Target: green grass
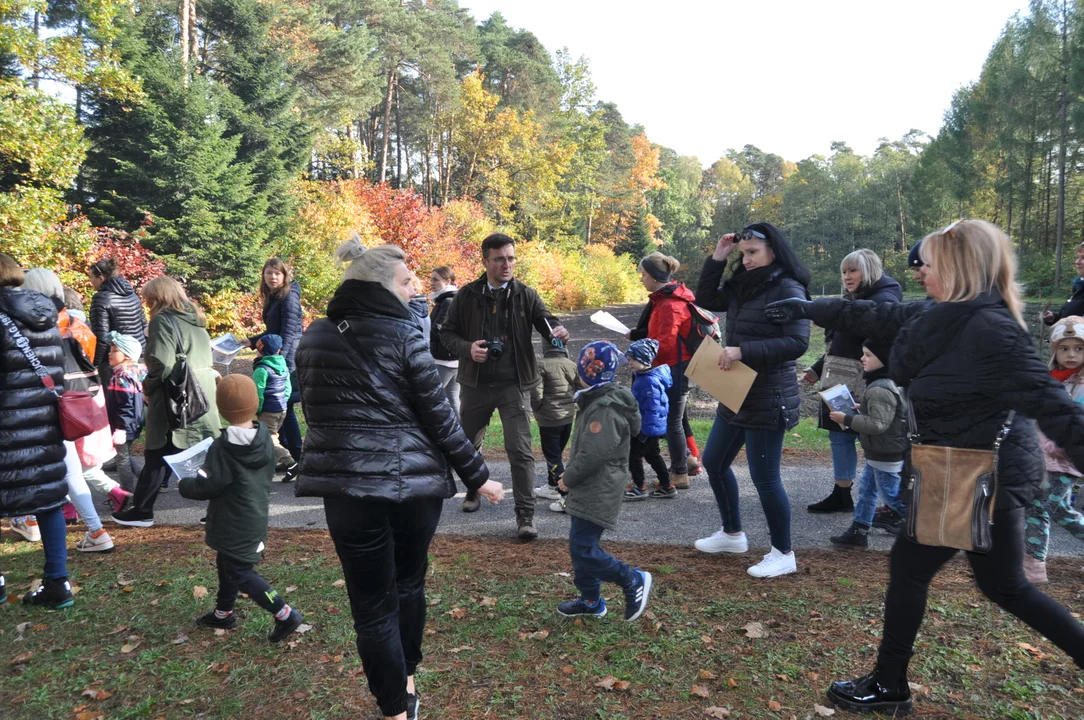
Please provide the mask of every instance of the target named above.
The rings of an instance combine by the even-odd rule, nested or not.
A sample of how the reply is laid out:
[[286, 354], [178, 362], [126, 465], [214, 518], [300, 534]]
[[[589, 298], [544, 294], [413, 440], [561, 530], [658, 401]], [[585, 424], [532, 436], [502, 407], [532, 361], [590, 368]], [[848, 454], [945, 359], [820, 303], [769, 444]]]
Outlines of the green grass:
[[[431, 547], [425, 660], [417, 675], [426, 717], [463, 719], [499, 717], [550, 720], [593, 718], [703, 718], [711, 706], [726, 708], [734, 718], [812, 717], [829, 681], [859, 675], [872, 667], [879, 638], [885, 577], [882, 554], [803, 551], [801, 574], [767, 583], [746, 576], [747, 558], [706, 557], [684, 548], [610, 543], [611, 552], [656, 573], [650, 612], [638, 623], [623, 623], [620, 591], [604, 586], [610, 616], [589, 622], [572, 622], [555, 614], [555, 604], [574, 595], [566, 546], [556, 541], [523, 545], [500, 539], [439, 536]], [[33, 610], [17, 604], [0, 610], [0, 640], [5, 664], [0, 699], [4, 720], [92, 718], [372, 718], [374, 710], [357, 657], [348, 600], [335, 553], [325, 531], [272, 530], [261, 571], [313, 627], [277, 647], [265, 642], [272, 620], [247, 599], [238, 600], [239, 629], [220, 635], [194, 627], [193, 620], [212, 606], [217, 581], [213, 561], [197, 527], [118, 531], [119, 548], [114, 554], [70, 557], [72, 580], [79, 588], [75, 607], [59, 612]], [[1084, 718], [1084, 689], [1070, 659], [976, 593], [961, 561], [952, 563], [939, 575], [911, 666], [911, 680], [925, 687], [916, 703], [927, 718]], [[22, 593], [41, 568], [41, 546], [8, 540], [0, 545], [0, 564], [7, 572], [9, 592]], [[1054, 559], [1049, 592], [1072, 609], [1080, 610], [1078, 563]], [[608, 690], [597, 685], [606, 675], [630, 684], [624, 689]], [[760, 622], [767, 636], [750, 639], [742, 628]], [[106, 690], [110, 697], [96, 701], [82, 694], [88, 689]], [[767, 709], [772, 700], [784, 706], [782, 714]], [[196, 587], [208, 588], [209, 596], [194, 598]]]

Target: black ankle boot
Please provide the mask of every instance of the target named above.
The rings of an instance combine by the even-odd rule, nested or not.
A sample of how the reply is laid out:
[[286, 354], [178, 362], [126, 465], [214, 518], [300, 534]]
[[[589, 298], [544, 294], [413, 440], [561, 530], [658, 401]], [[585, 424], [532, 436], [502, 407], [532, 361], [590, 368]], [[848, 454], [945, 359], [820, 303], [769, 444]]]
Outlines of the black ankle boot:
[[854, 522], [845, 532], [838, 536], [833, 536], [829, 538], [830, 542], [835, 545], [843, 547], [864, 548], [868, 548], [868, 538], [869, 528]]
[[817, 513], [853, 512], [854, 506], [850, 487], [844, 488], [838, 485], [834, 485], [832, 493], [828, 497], [821, 501], [807, 506], [808, 512]]
[[852, 712], [863, 713], [878, 712], [890, 717], [910, 714], [913, 709], [909, 686], [905, 680], [898, 682], [895, 688], [887, 687], [878, 681], [876, 671], [851, 681], [834, 682], [827, 691], [827, 699], [838, 707]]
[[51, 609], [62, 609], [73, 606], [74, 602], [70, 584], [67, 578], [60, 578], [56, 579], [45, 579], [38, 589], [22, 596], [22, 603], [26, 605]]

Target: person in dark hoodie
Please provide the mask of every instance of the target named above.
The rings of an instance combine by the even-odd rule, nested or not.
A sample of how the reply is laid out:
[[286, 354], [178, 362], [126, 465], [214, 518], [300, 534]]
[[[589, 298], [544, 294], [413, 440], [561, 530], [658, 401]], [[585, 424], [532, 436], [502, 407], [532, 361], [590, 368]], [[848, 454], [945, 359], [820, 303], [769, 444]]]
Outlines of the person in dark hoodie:
[[[893, 381], [906, 388], [917, 426], [916, 442], [941, 446], [990, 450], [1012, 411], [1017, 412], [999, 452], [998, 489], [991, 515], [991, 550], [985, 554], [968, 552], [966, 556], [981, 593], [1043, 635], [1069, 655], [1078, 667], [1084, 667], [1084, 628], [1063, 605], [1040, 592], [1023, 576], [1024, 509], [1041, 483], [1045, 470], [1033, 417], [1045, 436], [1065, 450], [1072, 463], [1084, 468], [1084, 409], [1072, 400], [1039, 357], [1024, 320], [1012, 241], [1000, 228], [981, 220], [961, 220], [922, 239], [921, 252], [927, 300], [909, 303], [875, 303], [834, 298], [783, 300], [766, 309], [767, 318], [786, 325], [807, 317], [820, 326], [841, 329], [893, 345], [889, 367]], [[913, 708], [907, 673], [933, 578], [957, 553], [956, 549], [915, 543], [900, 533], [890, 553], [882, 638], [874, 671], [855, 680], [833, 683], [827, 694], [831, 702], [850, 711], [905, 714]]]
[[581, 597], [558, 604], [560, 615], [601, 617], [607, 614], [606, 604], [601, 595], [601, 582], [611, 582], [621, 586], [625, 596], [625, 620], [633, 621], [642, 616], [648, 604], [653, 581], [651, 573], [629, 566], [613, 557], [600, 546], [602, 532], [615, 529], [622, 502], [622, 494], [630, 479], [629, 460], [631, 439], [641, 432], [641, 419], [637, 402], [630, 391], [614, 383], [621, 354], [617, 347], [605, 340], [588, 343], [581, 351], [577, 365], [580, 384], [584, 389], [577, 393], [576, 402], [579, 410], [575, 425], [571, 456], [560, 486], [567, 494], [566, 511], [570, 516], [569, 549], [574, 572], [574, 583]]
[[1048, 311], [1042, 316], [1046, 325], [1053, 325], [1064, 317], [1084, 315], [1084, 243], [1080, 243], [1076, 249], [1075, 259], [1074, 263], [1078, 273], [1078, 277], [1074, 278], [1072, 284], [1072, 295], [1058, 311]]
[[[822, 391], [841, 384], [847, 386], [854, 398], [861, 399], [864, 388], [862, 362], [862, 343], [864, 338], [840, 331], [825, 330], [826, 354], [804, 372], [804, 381], [812, 385], [820, 379]], [[850, 512], [855, 510], [850, 488], [857, 475], [856, 433], [844, 429], [829, 419], [827, 405], [820, 403], [819, 428], [828, 430], [831, 444], [835, 485], [827, 498], [806, 507], [810, 513]], [[845, 298], [875, 302], [902, 301], [902, 288], [898, 282], [884, 273], [881, 258], [871, 250], [861, 249], [848, 254], [843, 260], [840, 267]]]
[[[38, 292], [23, 289], [24, 273], [18, 263], [4, 253], [0, 256], [0, 351], [0, 429], [4, 441], [0, 448], [0, 517], [35, 516], [33, 530], [42, 543], [45, 557], [44, 580], [38, 589], [23, 596], [24, 604], [55, 609], [68, 607], [74, 604], [67, 568], [66, 528], [62, 510], [68, 492], [65, 461], [66, 453], [55, 392], [63, 392], [65, 358], [62, 339], [57, 326], [58, 311], [50, 300]], [[0, 571], [0, 606], [7, 602], [5, 579]], [[18, 345], [24, 337], [34, 361]], [[38, 376], [39, 368], [48, 378]]]
[[[151, 318], [145, 359], [148, 371], [143, 383], [145, 398], [145, 463], [136, 486], [133, 508], [113, 513], [112, 519], [119, 524], [138, 527], [151, 527], [154, 523], [153, 508], [159, 491], [166, 488], [172, 472], [164, 458], [196, 444], [208, 437], [218, 437], [222, 428], [215, 404], [215, 372], [212, 366], [212, 355], [205, 317], [201, 309], [190, 301], [180, 283], [166, 275], [149, 281], [143, 289], [143, 296]], [[178, 365], [182, 353], [186, 356], [188, 366], [203, 392], [209, 405], [208, 412], [181, 429], [170, 430], [167, 413], [167, 388], [164, 381]]]
[[[732, 362], [738, 360], [758, 373], [738, 413], [720, 404], [702, 457], [722, 521], [720, 531], [694, 542], [698, 551], [712, 553], [747, 553], [749, 544], [742, 528], [737, 482], [731, 466], [743, 447], [769, 530], [772, 550], [746, 572], [755, 577], [766, 578], [797, 572], [796, 559], [791, 547], [789, 498], [781, 480], [780, 470], [785, 432], [798, 424], [800, 398], [795, 361], [808, 349], [809, 322], [800, 320], [780, 326], [768, 321], [764, 309], [769, 303], [787, 298], [808, 298], [807, 286], [812, 277], [781, 230], [768, 223], [753, 223], [737, 233], [722, 235], [712, 256], [706, 259], [699, 279], [696, 296], [699, 306], [726, 314], [725, 346], [720, 357], [720, 372], [729, 371]], [[740, 260], [724, 282], [723, 275], [733, 250], [740, 250]]]
[[[303, 330], [303, 311], [301, 303], [302, 292], [299, 283], [294, 280], [292, 270], [280, 258], [270, 258], [265, 263], [261, 272], [260, 296], [262, 304], [262, 317], [265, 327], [264, 333], [249, 338], [250, 347], [256, 350], [256, 343], [263, 334], [277, 334], [282, 340], [281, 353], [291, 374], [296, 370], [295, 355]], [[295, 379], [291, 376], [293, 392], [288, 397], [286, 413], [278, 433], [280, 444], [288, 450], [295, 461], [300, 457], [302, 442], [300, 427], [293, 406], [300, 400], [299, 389]], [[297, 467], [291, 465], [284, 480], [288, 481], [296, 475]]]
[[103, 386], [107, 385], [113, 374], [108, 361], [109, 345], [107, 335], [112, 331], [137, 338], [146, 350], [148, 322], [141, 299], [127, 279], [117, 273], [116, 261], [111, 257], [99, 258], [89, 266], [87, 274], [94, 291], [89, 312], [89, 324], [97, 339], [96, 351], [92, 360], [99, 369]]
[[[890, 378], [886, 364], [891, 354], [891, 344], [868, 339], [862, 347], [865, 388], [859, 407], [849, 412], [832, 411], [829, 419], [837, 425], [859, 432], [867, 466], [859, 483], [859, 496], [851, 526], [841, 535], [829, 538], [834, 545], [847, 547], [867, 547], [870, 527], [879, 527], [895, 534], [901, 527], [907, 507], [900, 496], [900, 475], [909, 443], [905, 400], [899, 388]], [[875, 512], [879, 495], [886, 503], [885, 510]]]
[[299, 627], [303, 620], [302, 615], [288, 604], [253, 567], [261, 560], [267, 536], [269, 503], [275, 467], [275, 453], [271, 435], [266, 425], [254, 421], [259, 404], [258, 388], [250, 377], [235, 374], [224, 377], [217, 385], [216, 403], [219, 413], [230, 426], [211, 445], [203, 466], [195, 477], [181, 479], [177, 491], [187, 499], [209, 501], [204, 531], [207, 545], [217, 552], [216, 562], [219, 584], [215, 609], [198, 618], [197, 625], [214, 629], [232, 630], [238, 622], [233, 607], [241, 591], [274, 617], [274, 626], [268, 637], [269, 642], [278, 643]]
[[303, 337], [296, 356], [304, 410], [309, 427], [302, 454], [296, 496], [323, 498], [328, 529], [340, 559], [349, 594], [359, 652], [369, 686], [385, 717], [400, 719], [417, 716], [418, 698], [413, 675], [421, 660], [426, 615], [425, 586], [429, 548], [446, 499], [455, 495], [453, 468], [468, 489], [496, 504], [503, 496], [502, 484], [489, 479], [488, 467], [466, 435], [448, 401], [432, 357], [407, 305], [414, 292], [402, 249], [389, 244], [366, 250], [355, 237], [338, 248], [337, 258], [349, 263], [344, 280], [328, 305], [327, 317], [314, 320]]
[[556, 501], [550, 506], [551, 510], [563, 512], [562, 495], [558, 489], [558, 483], [565, 470], [563, 459], [565, 449], [570, 439], [575, 415], [575, 393], [579, 385], [576, 363], [569, 358], [568, 349], [561, 340], [552, 337], [549, 347], [545, 348], [539, 367], [542, 383], [533, 389], [531, 395], [531, 406], [535, 420], [539, 428], [540, 442], [547, 467], [547, 485], [535, 488], [535, 496]]

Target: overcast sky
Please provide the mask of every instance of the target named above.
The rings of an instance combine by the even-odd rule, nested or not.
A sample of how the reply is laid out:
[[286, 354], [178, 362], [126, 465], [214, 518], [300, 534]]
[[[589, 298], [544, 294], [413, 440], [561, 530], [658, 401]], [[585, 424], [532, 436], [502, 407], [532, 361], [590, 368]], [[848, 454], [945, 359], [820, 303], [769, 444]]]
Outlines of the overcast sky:
[[977, 79], [990, 48], [1013, 13], [1027, 14], [1027, 0], [651, 0], [461, 0], [479, 22], [499, 10], [512, 26], [532, 31], [551, 53], [564, 46], [589, 59], [599, 99], [616, 103], [629, 124], [642, 123], [650, 139], [709, 165], [727, 150], [751, 143], [794, 162], [814, 154], [828, 154], [831, 141], [844, 140], [859, 153], [871, 153], [880, 137], [899, 138], [913, 127], [935, 135], [955, 90]]

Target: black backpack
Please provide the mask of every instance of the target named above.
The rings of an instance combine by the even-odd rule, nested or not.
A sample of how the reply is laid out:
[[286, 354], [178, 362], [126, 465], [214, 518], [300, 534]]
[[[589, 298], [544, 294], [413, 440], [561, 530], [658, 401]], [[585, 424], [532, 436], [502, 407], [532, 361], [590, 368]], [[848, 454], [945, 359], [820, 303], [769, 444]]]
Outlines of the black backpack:
[[182, 430], [209, 412], [209, 404], [205, 394], [190, 368], [175, 320], [167, 315], [163, 316], [172, 329], [176, 344], [176, 362], [172, 371], [162, 379], [166, 392], [166, 410], [168, 427], [170, 431]]
[[721, 344], [722, 335], [720, 329], [718, 317], [713, 313], [702, 308], [691, 301], [683, 300], [687, 305], [691, 315], [692, 321], [688, 336], [678, 338], [679, 346], [683, 345], [691, 354], [695, 354], [704, 340], [708, 337]]

